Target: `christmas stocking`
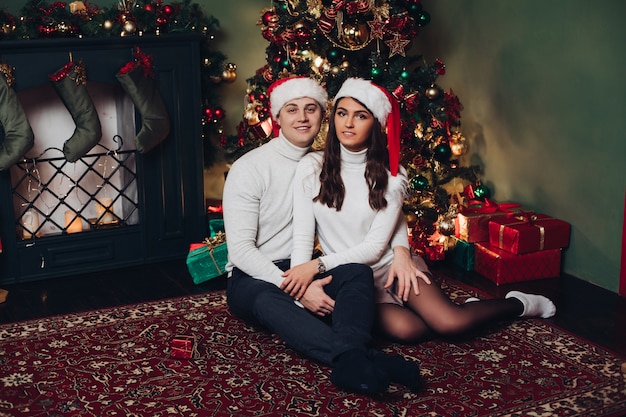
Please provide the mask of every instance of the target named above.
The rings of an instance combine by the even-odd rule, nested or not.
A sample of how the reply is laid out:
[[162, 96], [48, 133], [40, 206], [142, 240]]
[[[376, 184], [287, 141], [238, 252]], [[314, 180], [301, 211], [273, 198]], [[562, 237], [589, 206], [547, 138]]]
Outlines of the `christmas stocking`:
[[70, 62], [54, 74], [49, 76], [57, 93], [70, 113], [76, 125], [74, 133], [63, 145], [63, 152], [67, 161], [74, 162], [82, 157], [98, 143], [102, 136], [101, 125], [94, 105], [86, 89], [86, 71], [83, 62], [79, 61], [78, 63]]
[[116, 76], [121, 85], [130, 98], [142, 117], [142, 124], [141, 129], [135, 138], [136, 149], [141, 153], [146, 153], [163, 141], [170, 132], [170, 120], [164, 103], [155, 83], [152, 65], [152, 56], [143, 53], [137, 46], [133, 55], [135, 60], [122, 67]]
[[13, 73], [14, 68], [6, 64], [0, 64], [0, 71], [5, 76], [0, 76], [0, 124], [4, 131], [4, 139], [0, 144], [0, 171], [6, 170], [20, 159], [29, 150], [33, 147], [34, 141], [34, 135], [25, 113], [18, 100], [17, 96], [12, 88], [14, 81]]

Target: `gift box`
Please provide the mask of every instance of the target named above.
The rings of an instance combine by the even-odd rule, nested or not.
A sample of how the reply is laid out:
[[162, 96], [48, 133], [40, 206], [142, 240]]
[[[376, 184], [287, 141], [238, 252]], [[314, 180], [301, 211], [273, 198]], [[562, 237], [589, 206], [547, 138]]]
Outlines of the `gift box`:
[[228, 258], [228, 252], [226, 242], [226, 235], [222, 232], [218, 232], [212, 237], [204, 240], [204, 242], [190, 245], [190, 249], [186, 261], [187, 266], [194, 283], [198, 284], [220, 276], [226, 272], [225, 268]]
[[489, 222], [496, 217], [506, 217], [507, 213], [500, 211], [495, 211], [491, 212], [473, 212], [459, 213], [455, 219], [455, 237], [469, 243], [473, 243], [485, 241], [489, 241]]
[[462, 206], [459, 213], [455, 219], [455, 237], [470, 243], [489, 241], [489, 222], [494, 218], [512, 217], [524, 213], [532, 213], [532, 211], [526, 209], [517, 203], [509, 202], [497, 203], [486, 198], [484, 201], [470, 201], [469, 206]]
[[453, 262], [462, 268], [467, 271], [472, 271], [474, 268], [474, 261], [475, 257], [474, 252], [474, 243], [467, 242], [463, 240], [455, 238], [455, 243], [453, 251]]
[[171, 356], [175, 358], [180, 358], [189, 359], [198, 357], [197, 346], [197, 342], [195, 337], [186, 335], [177, 335], [172, 339], [171, 344]]
[[475, 248], [474, 270], [499, 285], [501, 284], [533, 280], [538, 279], [556, 277], [560, 276], [561, 264], [561, 255], [562, 249], [558, 248], [539, 251], [518, 255], [493, 246], [486, 242], [475, 243], [474, 250]]
[[527, 214], [511, 217], [492, 219], [489, 224], [489, 239], [490, 245], [506, 250], [515, 254], [522, 254], [550, 249], [563, 248], [569, 246], [570, 230], [570, 224], [564, 221], [542, 214]]
[[209, 223], [209, 236], [211, 237], [215, 237], [219, 232], [224, 233], [225, 233], [224, 222], [223, 218], [218, 218], [214, 219], [210, 219], [208, 223]]

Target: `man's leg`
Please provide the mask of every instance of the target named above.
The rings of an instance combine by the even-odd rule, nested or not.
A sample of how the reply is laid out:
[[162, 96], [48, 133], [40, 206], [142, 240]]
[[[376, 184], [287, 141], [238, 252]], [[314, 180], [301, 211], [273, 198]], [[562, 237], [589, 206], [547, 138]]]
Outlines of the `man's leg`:
[[273, 284], [253, 278], [235, 269], [232, 277], [228, 278], [227, 295], [227, 302], [232, 313], [238, 317], [253, 324], [262, 326], [275, 334], [288, 345], [297, 351], [309, 357], [328, 365], [332, 365], [332, 358], [331, 349], [333, 334], [331, 327], [306, 310], [296, 305], [291, 297]]
[[[367, 311], [373, 309], [373, 293], [371, 269], [364, 265], [356, 268], [345, 267], [337, 271], [337, 281], [329, 292], [343, 300], [338, 312], [336, 301], [332, 328], [307, 310], [296, 305], [291, 297], [274, 285], [248, 276], [235, 269], [228, 282], [227, 295], [229, 307], [235, 315], [254, 324], [259, 324], [276, 334], [292, 348], [305, 355], [333, 367], [331, 381], [340, 388], [370, 394], [377, 394], [384, 391], [389, 383], [389, 376], [367, 357], [366, 345], [370, 339], [370, 332], [373, 313]], [[359, 271], [366, 274], [361, 279]]]

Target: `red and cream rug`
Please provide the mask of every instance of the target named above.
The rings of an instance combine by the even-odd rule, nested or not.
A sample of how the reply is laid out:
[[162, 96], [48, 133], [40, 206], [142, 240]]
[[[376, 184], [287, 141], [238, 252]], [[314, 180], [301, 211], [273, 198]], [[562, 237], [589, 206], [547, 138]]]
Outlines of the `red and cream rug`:
[[[414, 346], [384, 344], [381, 349], [420, 361], [425, 387], [421, 393], [415, 394], [393, 384], [383, 396], [375, 398], [339, 391], [329, 380], [329, 369], [302, 357], [284, 345], [275, 343], [270, 335], [247, 326], [228, 312], [223, 291], [210, 293], [16, 323], [0, 325], [0, 416], [243, 416], [456, 416], [460, 417], [513, 416], [617, 416], [626, 414], [626, 375], [619, 369], [625, 359], [555, 327], [542, 320], [524, 320], [492, 326], [472, 339], [461, 341], [434, 341]], [[189, 359], [172, 357], [172, 339], [188, 336], [197, 339], [197, 358]], [[461, 299], [474, 295], [470, 290], [443, 282], [451, 297]]]

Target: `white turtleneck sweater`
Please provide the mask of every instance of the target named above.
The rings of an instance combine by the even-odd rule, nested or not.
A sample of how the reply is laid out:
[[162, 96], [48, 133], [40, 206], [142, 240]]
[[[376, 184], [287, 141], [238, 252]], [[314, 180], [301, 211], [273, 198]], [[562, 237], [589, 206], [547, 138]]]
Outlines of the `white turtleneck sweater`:
[[282, 272], [272, 261], [290, 258], [292, 249], [293, 180], [297, 165], [310, 148], [297, 148], [285, 138], [281, 132], [278, 137], [244, 155], [235, 162], [228, 173], [223, 192], [223, 213], [229, 260], [226, 268], [229, 273], [234, 266], [252, 277], [270, 282], [278, 286], [283, 282]]
[[393, 260], [393, 247], [400, 246], [409, 247], [405, 221], [399, 221], [407, 184], [406, 170], [401, 166], [397, 176], [390, 176], [386, 195], [387, 207], [381, 210], [375, 211], [369, 205], [369, 189], [365, 179], [366, 151], [358, 152], [350, 152], [342, 146], [341, 153], [341, 175], [344, 183], [345, 193], [343, 205], [340, 211], [318, 202], [313, 202], [313, 198], [319, 194], [320, 186], [319, 175], [322, 168], [323, 153], [319, 152], [310, 153], [303, 158], [298, 167], [294, 181], [294, 250], [291, 257], [292, 267], [311, 260], [315, 234], [316, 232], [324, 254], [321, 258], [327, 269], [351, 262], [363, 263], [371, 266], [376, 277], [385, 275]]

